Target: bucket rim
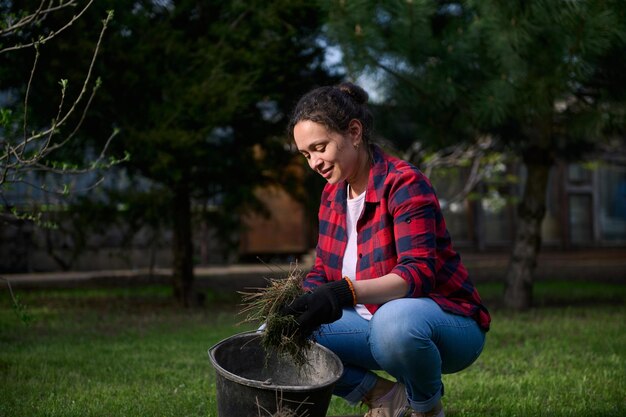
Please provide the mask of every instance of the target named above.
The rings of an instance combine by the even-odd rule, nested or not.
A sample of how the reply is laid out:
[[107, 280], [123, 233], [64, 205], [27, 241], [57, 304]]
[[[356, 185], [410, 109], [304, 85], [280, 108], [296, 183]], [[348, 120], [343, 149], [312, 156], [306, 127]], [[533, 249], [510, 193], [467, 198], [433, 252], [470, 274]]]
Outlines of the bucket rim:
[[329, 349], [323, 346], [318, 343], [314, 343], [316, 349], [319, 349], [325, 352], [335, 361], [338, 366], [338, 370], [337, 375], [335, 375], [323, 384], [313, 385], [283, 386], [285, 385], [267, 385], [260, 381], [245, 378], [228, 371], [218, 364], [215, 355], [215, 351], [224, 344], [233, 339], [254, 336], [260, 337], [261, 331], [254, 330], [235, 334], [220, 341], [208, 349], [208, 354], [212, 365], [220, 375], [236, 383], [255, 388], [270, 389], [274, 389], [285, 392], [294, 392], [323, 390], [336, 383], [344, 372], [343, 364], [337, 355]]

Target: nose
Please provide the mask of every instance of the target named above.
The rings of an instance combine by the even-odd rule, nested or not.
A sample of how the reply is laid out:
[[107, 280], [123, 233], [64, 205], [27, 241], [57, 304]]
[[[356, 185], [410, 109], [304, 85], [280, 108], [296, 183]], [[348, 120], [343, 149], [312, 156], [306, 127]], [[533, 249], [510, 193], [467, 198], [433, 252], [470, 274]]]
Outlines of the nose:
[[309, 160], [309, 164], [312, 170], [317, 171], [319, 171], [323, 165], [323, 160], [317, 156], [313, 155], [311, 155]]

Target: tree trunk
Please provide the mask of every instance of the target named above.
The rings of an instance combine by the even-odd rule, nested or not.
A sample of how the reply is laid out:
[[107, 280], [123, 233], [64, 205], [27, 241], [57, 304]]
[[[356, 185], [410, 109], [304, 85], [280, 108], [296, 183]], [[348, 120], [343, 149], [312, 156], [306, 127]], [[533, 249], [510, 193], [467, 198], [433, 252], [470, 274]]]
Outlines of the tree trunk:
[[504, 306], [517, 310], [521, 310], [529, 308], [532, 302], [533, 276], [536, 265], [537, 256], [541, 246], [541, 225], [546, 209], [546, 195], [550, 168], [553, 164], [553, 159], [547, 155], [546, 150], [536, 149], [525, 153], [524, 162], [527, 169], [527, 177], [522, 200], [518, 207], [516, 228], [511, 257], [505, 279], [504, 298]]
[[173, 251], [173, 271], [172, 282], [174, 295], [181, 305], [185, 307], [190, 307], [196, 304], [193, 288], [193, 261], [192, 257], [193, 251], [192, 242], [191, 219], [191, 210], [190, 193], [187, 184], [179, 184], [174, 188]]

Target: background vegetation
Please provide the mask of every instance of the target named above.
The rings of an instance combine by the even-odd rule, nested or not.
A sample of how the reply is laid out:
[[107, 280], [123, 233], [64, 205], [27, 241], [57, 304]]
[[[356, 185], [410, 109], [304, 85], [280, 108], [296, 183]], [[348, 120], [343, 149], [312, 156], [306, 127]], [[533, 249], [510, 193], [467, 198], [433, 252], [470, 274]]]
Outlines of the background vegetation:
[[541, 246], [541, 224], [545, 214], [549, 172], [557, 160], [566, 161], [589, 159], [613, 142], [622, 142], [626, 124], [626, 17], [621, 1], [527, 1], [521, 2], [483, 1], [390, 1], [378, 3], [373, 8], [368, 1], [322, 1], [328, 11], [330, 31], [346, 53], [345, 65], [357, 74], [378, 74], [376, 81], [382, 88], [385, 107], [392, 113], [390, 125], [405, 122], [392, 130], [394, 142], [401, 147], [409, 147], [418, 141], [426, 148], [437, 149], [451, 144], [476, 143], [487, 137], [494, 139], [491, 148], [519, 155], [525, 168], [526, 178], [517, 211], [510, 263], [505, 279], [505, 300], [508, 306], [520, 309], [529, 307], [532, 302], [533, 273]]
[[[278, 183], [310, 207], [320, 187], [295, 168], [284, 132], [288, 113], [300, 95], [313, 87], [362, 76], [375, 81], [366, 86], [378, 94], [379, 133], [399, 152], [419, 147], [432, 153], [443, 146], [462, 147], [478, 143], [488, 151], [516, 153], [522, 158], [527, 174], [517, 216], [510, 266], [505, 278], [506, 304], [521, 310], [532, 304], [533, 274], [541, 244], [540, 226], [545, 213], [548, 174], [555, 161], [588, 158], [623, 142], [626, 108], [626, 16], [620, 0], [569, 2], [431, 1], [227, 1], [215, 2], [131, 0], [82, 1], [65, 0], [43, 17], [44, 1], [0, 2], [3, 17], [0, 80], [3, 91], [0, 172], [10, 172], [27, 163], [32, 152], [35, 172], [80, 173], [80, 167], [105, 168], [121, 163], [129, 179], [123, 188], [117, 182], [79, 199], [62, 200], [63, 210], [83, 212], [96, 205], [105, 216], [99, 220], [67, 215], [68, 221], [83, 221], [70, 227], [75, 251], [83, 249], [84, 232], [117, 222], [122, 213], [131, 233], [143, 224], [172, 232], [173, 294], [184, 307], [199, 302], [193, 286], [193, 237], [197, 222], [209, 223], [227, 252], [236, 246], [243, 215], [265, 210], [254, 191], [259, 187]], [[67, 117], [49, 119], [86, 100], [86, 91], [94, 85], [85, 111], [67, 111]], [[51, 133], [40, 137], [45, 153], [27, 137], [30, 130]], [[92, 156], [102, 150], [112, 153], [107, 164]], [[65, 195], [74, 188], [63, 182], [54, 189]], [[15, 212], [15, 203], [4, 199], [4, 213]], [[12, 182], [44, 181], [17, 175]], [[340, 55], [338, 65], [330, 65], [330, 52]], [[134, 214], [149, 206], [144, 219]], [[1, 177], [0, 196], [8, 190]], [[423, 167], [423, 151], [414, 162]], [[26, 220], [36, 218], [36, 214], [24, 213]]]

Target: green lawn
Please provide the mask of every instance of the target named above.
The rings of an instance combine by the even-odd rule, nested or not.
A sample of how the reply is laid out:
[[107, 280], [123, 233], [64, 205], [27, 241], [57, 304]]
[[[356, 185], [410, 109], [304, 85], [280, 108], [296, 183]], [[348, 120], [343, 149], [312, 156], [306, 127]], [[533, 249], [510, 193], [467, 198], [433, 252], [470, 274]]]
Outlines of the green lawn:
[[[127, 289], [17, 291], [33, 320], [26, 326], [12, 311], [8, 290], [0, 290], [0, 416], [216, 416], [214, 376], [207, 354], [208, 347], [233, 334], [251, 329], [237, 324], [241, 319], [233, 296], [209, 297], [211, 307], [183, 312], [170, 303], [167, 288], [155, 286]], [[447, 416], [625, 416], [626, 410], [626, 285], [587, 283], [537, 283], [535, 292], [538, 307], [521, 315], [493, 308], [493, 325], [483, 354], [472, 367], [458, 374], [445, 376], [446, 394], [444, 401]], [[482, 284], [478, 289], [495, 304], [502, 287], [496, 284]], [[331, 404], [331, 414], [359, 412], [335, 397]]]

